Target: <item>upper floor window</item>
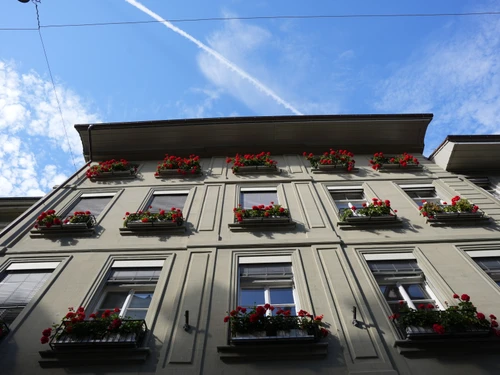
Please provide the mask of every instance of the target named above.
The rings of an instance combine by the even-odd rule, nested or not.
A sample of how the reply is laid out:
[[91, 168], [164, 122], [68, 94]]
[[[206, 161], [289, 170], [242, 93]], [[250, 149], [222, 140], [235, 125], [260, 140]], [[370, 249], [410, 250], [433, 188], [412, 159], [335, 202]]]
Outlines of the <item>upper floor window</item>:
[[275, 307], [275, 311], [281, 309], [286, 311], [290, 311], [290, 315], [296, 315], [296, 298], [293, 277], [292, 267], [291, 263], [261, 263], [257, 264], [239, 264], [239, 305], [243, 307], [250, 308], [257, 306], [263, 306], [269, 304]]
[[5, 271], [0, 274], [0, 319], [9, 324], [13, 322], [48, 279], [53, 271], [60, 262], [34, 262], [32, 263], [14, 263], [10, 264]]
[[173, 190], [171, 191], [156, 191], [154, 192], [149, 204], [152, 208], [149, 210], [152, 212], [157, 212], [160, 210], [169, 210], [174, 207], [177, 209], [183, 210], [186, 201], [190, 190]]
[[276, 188], [240, 188], [240, 199], [239, 203], [243, 209], [252, 209], [253, 206], [258, 206], [263, 204], [268, 205], [272, 202], [278, 204], [279, 202]]
[[415, 259], [396, 259], [394, 260], [372, 260], [368, 261], [369, 268], [372, 272], [383, 295], [393, 313], [397, 313], [402, 306], [399, 301], [404, 301], [408, 307], [416, 309], [423, 304], [426, 306], [432, 305], [444, 309], [440, 304], [433, 292], [427, 283], [423, 272], [419, 267]]
[[491, 182], [488, 177], [470, 177], [472, 178], [468, 178], [468, 180], [485, 191], [493, 196], [498, 199], [500, 199], [500, 192]]
[[341, 187], [327, 187], [340, 214], [346, 209], [348, 209], [352, 206], [361, 207], [366, 201], [363, 189], [361, 186], [345, 186]]
[[430, 185], [399, 185], [411, 199], [412, 198], [418, 206], [421, 206], [423, 201], [425, 201], [430, 203], [441, 204], [441, 198], [437, 195], [436, 190], [434, 186], [429, 184]]
[[156, 285], [162, 269], [163, 260], [153, 261], [115, 261], [107, 279], [106, 284], [97, 304], [96, 310], [101, 314], [106, 310], [120, 309], [120, 316], [135, 319], [145, 319], [155, 291]]
[[480, 266], [482, 270], [486, 272], [497, 285], [500, 286], [500, 257], [476, 257], [472, 259]]
[[83, 212], [90, 211], [92, 215], [97, 218], [102, 212], [107, 205], [111, 200], [114, 197], [115, 193], [93, 193], [91, 194], [82, 194], [76, 204], [71, 207], [67, 213], [67, 215], [71, 215], [75, 212]]

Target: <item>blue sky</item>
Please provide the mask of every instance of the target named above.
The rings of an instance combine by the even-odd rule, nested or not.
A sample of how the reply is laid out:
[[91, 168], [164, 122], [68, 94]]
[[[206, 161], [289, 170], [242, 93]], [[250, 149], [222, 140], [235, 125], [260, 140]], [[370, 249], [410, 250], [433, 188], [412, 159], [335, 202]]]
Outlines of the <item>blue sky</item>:
[[[81, 143], [73, 125], [83, 123], [206, 117], [312, 114], [385, 113], [432, 112], [435, 116], [427, 134], [425, 154], [429, 154], [449, 134], [488, 134], [500, 131], [500, 15], [469, 17], [361, 18], [286, 19], [175, 22], [166, 26], [160, 23], [84, 27], [42, 28], [42, 33], [61, 103], [66, 130], [62, 124], [37, 31], [0, 31], [0, 196], [42, 195], [61, 182], [83, 163]], [[109, 0], [42, 0], [38, 6], [42, 25], [154, 20], [152, 12], [167, 20], [200, 18], [299, 15], [443, 13], [500, 11], [500, 3], [493, 1], [422, 0], [418, 2], [353, 0], [324, 2], [216, 0], [212, 1]], [[0, 28], [36, 28], [35, 6], [14, 0], [3, 0], [0, 4]]]

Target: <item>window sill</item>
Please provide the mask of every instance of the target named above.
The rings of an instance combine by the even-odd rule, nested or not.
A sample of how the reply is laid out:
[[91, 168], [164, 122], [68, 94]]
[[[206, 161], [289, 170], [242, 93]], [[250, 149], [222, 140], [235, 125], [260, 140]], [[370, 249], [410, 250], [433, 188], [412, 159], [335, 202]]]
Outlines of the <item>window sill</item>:
[[181, 225], [171, 222], [164, 222], [160, 223], [156, 222], [152, 222], [144, 223], [138, 222], [136, 223], [127, 223], [127, 227], [123, 227], [119, 229], [121, 235], [137, 235], [145, 233], [150, 234], [182, 234], [186, 232], [185, 222]]
[[280, 169], [275, 166], [269, 167], [271, 166], [246, 166], [242, 167], [238, 167], [238, 171], [233, 171], [233, 174], [237, 175], [256, 174], [279, 174], [281, 173], [281, 169]]
[[315, 360], [325, 358], [328, 352], [328, 342], [311, 342], [310, 340], [280, 339], [280, 341], [250, 340], [246, 343], [235, 345], [218, 346], [217, 349], [220, 359], [224, 362], [245, 362], [273, 360]]
[[364, 216], [352, 216], [347, 218], [346, 221], [340, 221], [336, 225], [343, 229], [358, 229], [386, 227], [399, 227], [403, 226], [403, 221], [396, 215], [390, 215], [386, 216], [372, 216], [368, 217]]
[[137, 172], [132, 170], [130, 171], [122, 171], [102, 172], [98, 175], [100, 176], [95, 176], [90, 178], [91, 181], [112, 180], [134, 179], [137, 177]]
[[486, 217], [483, 212], [478, 212], [474, 213], [444, 213], [438, 214], [432, 219], [427, 219], [426, 222], [433, 226], [463, 225], [478, 224], [485, 223], [489, 221], [489, 217]]
[[40, 351], [39, 353], [42, 358], [39, 363], [42, 368], [85, 367], [95, 365], [115, 365], [113, 366], [126, 365], [141, 364], [145, 362], [150, 353], [150, 349], [146, 347], [138, 348], [124, 348], [118, 347], [102, 349], [102, 348], [97, 349], [91, 345], [79, 346], [72, 348], [66, 348], [63, 350], [52, 350]]
[[179, 173], [178, 170], [174, 169], [170, 169], [168, 170], [163, 170], [159, 171], [157, 176], [154, 177], [158, 179], [173, 177], [182, 178], [194, 178], [202, 176], [201, 170], [196, 173], [188, 172], [184, 173]]
[[351, 174], [356, 173], [360, 170], [358, 168], [354, 168], [350, 171], [346, 170], [349, 168], [345, 167], [338, 167], [331, 165], [319, 165], [318, 168], [312, 168], [311, 171], [314, 174], [331, 174], [342, 173], [346, 173]]
[[255, 218], [245, 219], [241, 222], [232, 223], [228, 225], [230, 230], [235, 232], [240, 231], [248, 231], [275, 230], [295, 228], [297, 224], [290, 218], [284, 218]]
[[399, 164], [382, 164], [380, 168], [379, 167], [379, 171], [386, 172], [405, 172], [406, 170], [415, 171], [422, 171], [424, 167], [420, 164], [416, 165], [408, 165], [404, 167]]
[[34, 229], [30, 231], [30, 238], [55, 237], [65, 237], [88, 236], [92, 236], [95, 232], [95, 227], [89, 228], [85, 223], [81, 223], [85, 225], [77, 225], [77, 224], [53, 226], [49, 228], [44, 228]]

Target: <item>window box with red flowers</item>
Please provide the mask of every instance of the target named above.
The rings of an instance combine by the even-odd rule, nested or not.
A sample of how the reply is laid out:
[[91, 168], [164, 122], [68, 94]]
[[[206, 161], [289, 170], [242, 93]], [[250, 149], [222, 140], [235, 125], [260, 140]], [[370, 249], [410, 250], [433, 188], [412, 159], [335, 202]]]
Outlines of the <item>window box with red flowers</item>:
[[[326, 356], [328, 343], [319, 341], [329, 335], [328, 324], [323, 322], [323, 314], [316, 317], [300, 309], [298, 316], [291, 316], [289, 310], [275, 309], [272, 305], [267, 304], [249, 309], [239, 306], [224, 318], [224, 322], [230, 324], [230, 346], [218, 346], [218, 351], [222, 360], [245, 360], [257, 358], [267, 360], [273, 360], [283, 358], [316, 358]], [[305, 345], [309, 350], [304, 350]]]
[[355, 162], [353, 153], [346, 150], [336, 150], [330, 149], [329, 151], [325, 152], [320, 156], [316, 156], [313, 154], [304, 152], [303, 154], [310, 163], [312, 168], [312, 172], [321, 172], [325, 173], [340, 172], [350, 172], [354, 170]]
[[94, 313], [87, 316], [82, 306], [75, 311], [71, 306], [60, 324], [55, 324], [50, 328], [44, 329], [40, 340], [42, 344], [49, 344], [51, 350], [39, 352], [42, 358], [39, 362], [42, 367], [59, 367], [94, 364], [111, 364], [110, 360], [119, 363], [133, 361], [131, 357], [134, 357], [135, 362], [140, 358], [145, 361], [148, 351], [139, 349], [147, 332], [147, 327], [144, 320], [135, 320], [120, 316], [120, 311], [117, 307], [113, 311], [107, 310], [101, 313]]
[[72, 215], [62, 219], [56, 214], [55, 210], [47, 210], [39, 215], [32, 231], [31, 232], [32, 234], [55, 235], [65, 235], [88, 234], [94, 233], [94, 228], [96, 224], [95, 218], [90, 211], [82, 212], [76, 212]]
[[114, 179], [118, 179], [135, 178], [137, 175], [137, 165], [131, 164], [126, 160], [124, 159], [117, 160], [113, 159], [106, 161], [100, 162], [96, 165], [92, 165], [87, 171], [86, 174], [87, 178], [93, 180]]
[[377, 198], [373, 198], [371, 203], [363, 203], [362, 207], [356, 207], [349, 202], [349, 208], [343, 210], [340, 214], [340, 220], [337, 225], [348, 229], [349, 228], [372, 226], [402, 226], [402, 220], [397, 215], [397, 210], [393, 210], [389, 200], [381, 200]]
[[182, 233], [185, 231], [183, 214], [182, 215], [182, 210], [173, 207], [169, 210], [160, 209], [158, 213], [153, 213], [148, 210], [135, 212], [133, 213], [126, 212], [123, 225], [123, 228], [120, 228], [120, 232], [124, 234], [143, 231], [148, 232], [177, 232]]
[[377, 152], [369, 161], [369, 162], [374, 170], [386, 170], [421, 169], [422, 167], [419, 162], [417, 158], [405, 152], [405, 153], [399, 155], [393, 156], [386, 156], [381, 152]]
[[166, 154], [164, 160], [161, 162], [159, 162], [155, 173], [155, 177], [159, 178], [163, 177], [180, 176], [197, 176], [201, 174], [201, 168], [199, 160], [199, 156], [195, 155], [191, 155], [187, 158], [184, 158]]
[[394, 314], [389, 317], [394, 323], [404, 340], [397, 340], [396, 345], [400, 347], [400, 352], [429, 351], [435, 349], [440, 350], [443, 345], [443, 341], [447, 341], [444, 347], [448, 346], [450, 341], [470, 349], [476, 342], [489, 337], [500, 336], [497, 319], [493, 314], [489, 315], [489, 319], [474, 306], [467, 294], [458, 295], [454, 293], [454, 297], [459, 303], [455, 306], [450, 306], [445, 310], [437, 310], [433, 304], [421, 304], [415, 309], [408, 307], [404, 301], [400, 301], [401, 307], [399, 313]]
[[419, 206], [420, 214], [426, 218], [428, 223], [435, 225], [460, 224], [461, 223], [468, 224], [472, 222], [483, 222], [489, 220], [479, 208], [478, 206], [471, 203], [466, 199], [459, 196], [454, 196], [451, 201], [451, 205], [443, 201], [442, 204], [437, 204], [432, 202], [422, 201], [422, 206]]
[[228, 164], [233, 162], [232, 170], [234, 174], [277, 174], [281, 172], [279, 168], [277, 168], [277, 162], [270, 157], [270, 152], [262, 152], [258, 154], [248, 154], [242, 155], [238, 154], [233, 158], [227, 158], [226, 161]]
[[291, 219], [289, 210], [271, 202], [271, 204], [266, 206], [266, 205], [253, 206], [252, 209], [245, 209], [241, 207], [241, 205], [233, 209], [234, 215], [234, 223], [229, 224], [230, 230], [242, 230], [257, 229], [262, 230], [267, 229], [271, 230], [274, 229], [295, 227], [295, 222]]

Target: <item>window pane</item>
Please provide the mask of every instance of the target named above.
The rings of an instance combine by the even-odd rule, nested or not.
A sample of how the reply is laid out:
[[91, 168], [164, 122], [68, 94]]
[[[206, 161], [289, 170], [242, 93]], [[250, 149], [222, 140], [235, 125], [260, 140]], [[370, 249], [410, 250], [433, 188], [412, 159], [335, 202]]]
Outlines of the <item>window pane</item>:
[[147, 314], [147, 309], [145, 310], [140, 310], [128, 309], [126, 312], [125, 317], [127, 318], [139, 320], [145, 319], [145, 318]]
[[421, 284], [410, 284], [408, 285], [403, 285], [404, 288], [412, 300], [415, 299], [426, 299], [430, 298], [424, 288]]
[[152, 200], [150, 204], [151, 208], [151, 212], [158, 212], [160, 209], [169, 210], [172, 208], [177, 208], [183, 210], [187, 198], [187, 194], [172, 194], [168, 195], [154, 195]]
[[261, 305], [265, 304], [265, 302], [264, 289], [241, 289], [240, 294], [240, 305], [245, 306], [250, 306]]
[[153, 296], [153, 292], [147, 293], [135, 293], [132, 298], [129, 308], [148, 308], [151, 302], [151, 300]]
[[380, 288], [385, 297], [387, 301], [396, 301], [403, 300], [403, 298], [399, 291], [399, 288], [395, 285], [381, 285]]
[[127, 292], [108, 292], [101, 305], [100, 310], [105, 309], [113, 309], [117, 307], [121, 309], [129, 293]]
[[90, 211], [92, 215], [96, 217], [102, 212], [104, 208], [113, 197], [93, 197], [91, 198], [84, 198], [80, 199], [78, 203], [70, 209], [67, 215], [72, 215], [76, 211]]
[[6, 273], [6, 275], [0, 283], [0, 306], [26, 305], [42, 286], [50, 276], [52, 272], [39, 272], [33, 273], [17, 272], [15, 273]]
[[257, 191], [253, 192], [241, 192], [240, 199], [240, 203], [242, 207], [246, 209], [250, 209], [254, 206], [257, 206], [263, 204], [268, 205], [272, 202], [278, 205], [278, 197], [276, 191], [260, 191], [262, 192]]
[[274, 288], [270, 289], [270, 303], [273, 304], [293, 304], [294, 302], [293, 293], [292, 288]]

